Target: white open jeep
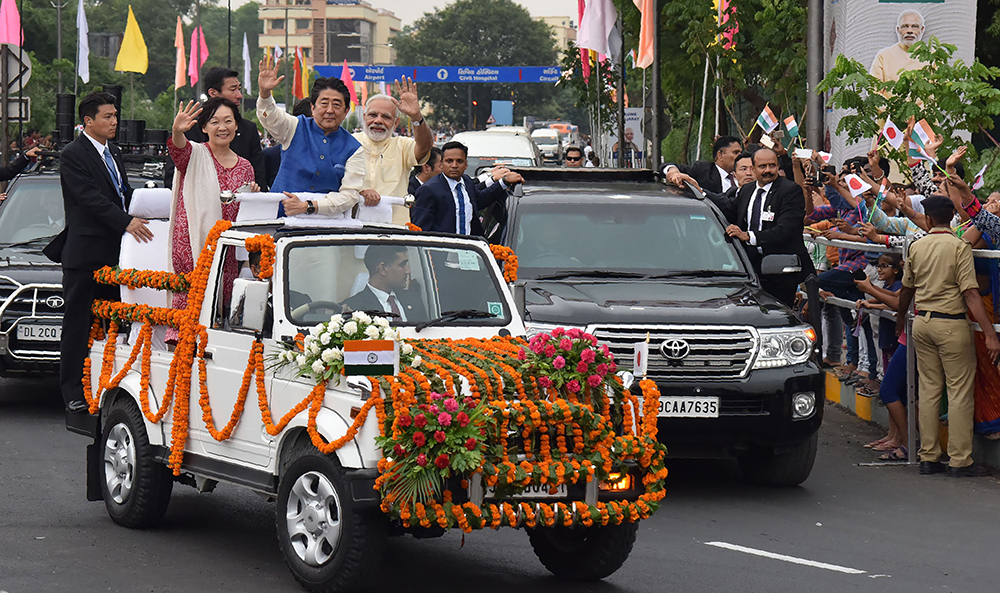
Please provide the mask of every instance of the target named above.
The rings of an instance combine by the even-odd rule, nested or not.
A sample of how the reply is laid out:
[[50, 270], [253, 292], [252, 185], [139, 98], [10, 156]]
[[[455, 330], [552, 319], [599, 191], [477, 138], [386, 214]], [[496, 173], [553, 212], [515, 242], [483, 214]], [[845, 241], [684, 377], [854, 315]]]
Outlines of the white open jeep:
[[[445, 528], [527, 527], [538, 558], [557, 576], [600, 579], [616, 571], [630, 553], [639, 520], [652, 513], [663, 494], [662, 450], [640, 425], [641, 404], [626, 391], [595, 388], [593, 405], [553, 397], [513, 371], [524, 329], [502, 272], [485, 241], [349, 222], [338, 228], [289, 228], [278, 223], [218, 224], [192, 273], [185, 278], [163, 273], [105, 268], [95, 274], [101, 282], [123, 284], [123, 303], [95, 302], [94, 344], [84, 380], [92, 415], [67, 422], [71, 430], [95, 437], [88, 449], [88, 500], [103, 500], [114, 522], [133, 528], [154, 526], [165, 514], [175, 480], [209, 493], [219, 481], [242, 485], [274, 499], [280, 550], [294, 575], [308, 590], [351, 591], [378, 563], [387, 533], [441, 534]], [[326, 372], [326, 380], [289, 360], [306, 353], [302, 335], [356, 305], [370, 278], [365, 256], [375, 246], [393, 246], [408, 259], [409, 277], [396, 305], [400, 315], [369, 309], [367, 316], [386, 316], [402, 349], [419, 353], [404, 359], [400, 376], [347, 376]], [[414, 505], [386, 495], [390, 482], [376, 482], [415, 450], [403, 425], [440, 396], [439, 391], [484, 412], [480, 443], [453, 459], [479, 459], [465, 471], [445, 468], [444, 491]], [[481, 339], [484, 354], [438, 356], [460, 339]], [[171, 310], [167, 290], [189, 290], [188, 310]], [[132, 244], [123, 251], [123, 261], [144, 261], [155, 271], [159, 264], [129, 250], [153, 249]], [[167, 324], [179, 328], [180, 337], [174, 349], [162, 342]], [[543, 412], [535, 426], [522, 407]], [[531, 408], [531, 384], [542, 397]], [[473, 367], [474, 356], [490, 374]], [[404, 443], [380, 442], [380, 434]], [[530, 452], [542, 442], [542, 453]]]

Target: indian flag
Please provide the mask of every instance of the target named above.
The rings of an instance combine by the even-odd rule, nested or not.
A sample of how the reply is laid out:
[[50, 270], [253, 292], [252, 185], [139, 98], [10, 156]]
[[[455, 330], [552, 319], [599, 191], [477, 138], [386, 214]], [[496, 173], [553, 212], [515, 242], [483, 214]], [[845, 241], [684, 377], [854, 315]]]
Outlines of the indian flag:
[[925, 149], [928, 144], [932, 141], [934, 133], [930, 125], [924, 118], [914, 125], [911, 140], [917, 143], [920, 147]]
[[757, 124], [763, 129], [765, 133], [771, 133], [779, 124], [777, 119], [767, 104], [757, 119]]
[[935, 159], [931, 158], [926, 152], [923, 146], [911, 138], [908, 141], [908, 154], [910, 167], [922, 160], [928, 161], [932, 163], [936, 163]]
[[783, 120], [787, 131], [788, 131], [789, 137], [793, 138], [799, 136], [799, 131], [797, 123], [793, 115], [791, 115]]
[[899, 129], [888, 117], [881, 131], [882, 134], [893, 148], [897, 150], [901, 147], [904, 137], [903, 133]]
[[984, 176], [987, 169], [989, 165], [986, 164], [975, 177], [972, 189], [977, 190], [984, 186]]
[[399, 371], [399, 359], [398, 342], [391, 340], [344, 340], [344, 373], [349, 376], [356, 375], [396, 375]]

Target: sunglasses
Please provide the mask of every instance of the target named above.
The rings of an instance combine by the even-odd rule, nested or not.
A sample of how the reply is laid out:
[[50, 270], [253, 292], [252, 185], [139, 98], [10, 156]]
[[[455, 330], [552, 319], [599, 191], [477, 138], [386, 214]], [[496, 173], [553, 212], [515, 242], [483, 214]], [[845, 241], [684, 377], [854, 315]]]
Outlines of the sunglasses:
[[579, 161], [583, 158], [581, 157], [572, 157], [569, 156], [565, 157], [565, 160], [570, 161]]

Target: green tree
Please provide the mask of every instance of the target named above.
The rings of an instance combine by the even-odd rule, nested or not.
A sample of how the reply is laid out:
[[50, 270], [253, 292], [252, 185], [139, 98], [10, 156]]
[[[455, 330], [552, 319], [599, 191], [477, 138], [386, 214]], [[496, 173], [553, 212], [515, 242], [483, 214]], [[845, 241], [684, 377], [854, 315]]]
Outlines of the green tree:
[[[526, 9], [510, 0], [460, 0], [435, 13], [427, 13], [412, 26], [407, 28], [394, 40], [398, 64], [418, 66], [437, 65], [472, 66], [551, 66], [558, 62], [550, 28], [546, 24], [533, 20]], [[450, 123], [465, 126], [468, 120], [469, 90], [471, 86], [475, 120], [481, 128], [490, 114], [491, 100], [513, 100], [515, 117], [557, 112], [556, 95], [550, 85], [526, 83], [476, 84], [460, 83], [433, 83], [420, 85], [421, 98], [433, 105], [435, 124]]]

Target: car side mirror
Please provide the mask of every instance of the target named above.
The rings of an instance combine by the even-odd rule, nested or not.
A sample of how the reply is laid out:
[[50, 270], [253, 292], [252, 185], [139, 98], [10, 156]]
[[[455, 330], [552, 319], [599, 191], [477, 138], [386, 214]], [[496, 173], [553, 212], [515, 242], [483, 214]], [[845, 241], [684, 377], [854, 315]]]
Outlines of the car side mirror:
[[260, 332], [264, 331], [268, 302], [269, 282], [261, 280], [244, 278], [237, 278], [234, 282], [231, 300], [230, 315], [230, 329]]
[[802, 272], [802, 267], [796, 254], [771, 254], [764, 257], [761, 262], [761, 275], [768, 275], [795, 274]]

